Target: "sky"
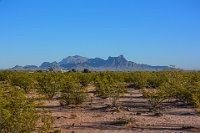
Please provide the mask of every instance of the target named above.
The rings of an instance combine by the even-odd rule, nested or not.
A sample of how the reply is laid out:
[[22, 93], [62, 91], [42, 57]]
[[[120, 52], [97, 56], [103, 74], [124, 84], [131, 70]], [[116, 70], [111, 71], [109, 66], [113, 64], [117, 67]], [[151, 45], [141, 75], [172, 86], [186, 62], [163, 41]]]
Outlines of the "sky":
[[139, 63], [154, 65], [175, 65], [179, 68], [190, 69], [200, 69], [200, 0], [0, 0], [0, 69], [10, 68], [16, 65], [31, 65], [29, 64], [39, 65], [45, 61], [53, 62], [54, 61], [59, 61], [68, 56], [75, 55], [79, 55], [91, 58], [98, 57], [106, 59], [110, 56], [116, 56], [123, 55], [129, 60]]

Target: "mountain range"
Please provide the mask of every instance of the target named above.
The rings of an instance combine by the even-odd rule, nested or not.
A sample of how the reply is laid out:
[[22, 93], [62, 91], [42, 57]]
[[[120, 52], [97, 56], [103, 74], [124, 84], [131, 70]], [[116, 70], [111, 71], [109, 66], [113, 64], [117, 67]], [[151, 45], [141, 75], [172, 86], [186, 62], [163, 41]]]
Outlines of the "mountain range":
[[154, 66], [143, 64], [138, 64], [134, 62], [130, 61], [129, 61], [122, 55], [121, 55], [117, 57], [108, 57], [108, 59], [106, 60], [99, 58], [88, 58], [77, 55], [73, 56], [69, 56], [66, 58], [65, 58], [59, 62], [43, 62], [40, 66], [32, 65], [21, 66], [17, 65], [11, 69], [14, 70], [47, 70], [50, 68], [52, 68], [57, 71], [60, 70], [69, 70], [73, 69], [80, 70], [87, 69], [95, 71], [106, 71], [104, 70], [113, 71], [158, 71], [163, 70], [174, 69], [174, 68], [167, 66]]

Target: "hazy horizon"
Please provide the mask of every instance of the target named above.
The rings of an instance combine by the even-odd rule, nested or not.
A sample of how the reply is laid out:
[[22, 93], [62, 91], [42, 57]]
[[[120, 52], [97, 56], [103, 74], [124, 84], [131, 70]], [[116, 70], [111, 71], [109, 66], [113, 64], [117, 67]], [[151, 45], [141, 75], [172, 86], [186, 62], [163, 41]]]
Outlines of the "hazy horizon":
[[61, 0], [57, 1], [53, 0], [0, 0], [0, 44], [1, 48], [0, 53], [0, 69], [12, 68], [16, 65], [39, 65], [43, 62], [48, 61], [48, 62], [59, 61], [68, 56], [79, 55], [90, 58], [99, 57], [105, 59], [109, 56], [116, 56], [123, 55], [129, 60], [138, 63], [142, 63], [152, 65], [175, 65], [179, 68], [200, 70], [200, 61], [199, 63], [200, 54], [200, 1], [196, 0], [151, 0], [153, 1], [145, 0], [128, 0], [124, 1], [120, 0], [88, 0], [84, 1], [78, 0], [71, 1]]

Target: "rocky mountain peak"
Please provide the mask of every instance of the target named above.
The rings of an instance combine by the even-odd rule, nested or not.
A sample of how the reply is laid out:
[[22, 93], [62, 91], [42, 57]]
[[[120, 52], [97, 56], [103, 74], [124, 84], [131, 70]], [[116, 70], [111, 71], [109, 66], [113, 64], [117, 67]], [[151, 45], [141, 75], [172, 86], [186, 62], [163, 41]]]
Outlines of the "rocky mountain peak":
[[122, 55], [121, 55], [117, 57], [113, 57], [109, 56], [107, 61], [107, 65], [118, 66], [127, 65], [128, 63], [128, 62], [124, 56]]
[[51, 67], [52, 67], [57, 70], [59, 70], [63, 69], [68, 70], [73, 69], [82, 70], [86, 68], [91, 70], [100, 71], [104, 70], [119, 71], [156, 71], [169, 69], [173, 69], [173, 68], [166, 66], [153, 66], [142, 64], [138, 64], [131, 61], [129, 61], [122, 55], [121, 55], [117, 57], [113, 57], [109, 56], [107, 60], [102, 59], [100, 58], [96, 58], [90, 59], [82, 56], [76, 55], [74, 56], [69, 56], [60, 61], [59, 63], [55, 62], [49, 63], [51, 62], [46, 62], [42, 63], [40, 67], [34, 66], [35, 65], [21, 66], [16, 66], [13, 68], [11, 69], [18, 70], [36, 70], [40, 69], [43, 70], [47, 70]]
[[73, 64], [78, 64], [83, 63], [89, 60], [88, 59], [88, 58], [77, 55], [73, 56], [69, 56], [66, 58], [65, 58], [60, 62], [59, 63], [60, 65]]

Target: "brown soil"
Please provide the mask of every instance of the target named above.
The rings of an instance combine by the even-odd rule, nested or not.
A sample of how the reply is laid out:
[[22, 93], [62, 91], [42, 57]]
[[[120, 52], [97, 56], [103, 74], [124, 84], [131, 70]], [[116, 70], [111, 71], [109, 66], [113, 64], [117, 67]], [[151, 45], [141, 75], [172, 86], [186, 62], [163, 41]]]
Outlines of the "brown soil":
[[[158, 133], [162, 132], [165, 133], [200, 132], [200, 117], [196, 114], [191, 106], [180, 103], [165, 103], [165, 108], [159, 113], [153, 113], [148, 111], [148, 106], [146, 99], [143, 98], [139, 90], [129, 89], [125, 96], [121, 97], [118, 103], [119, 103], [120, 107], [116, 108], [105, 107], [110, 104], [111, 99], [101, 99], [94, 97], [91, 93], [89, 101], [81, 105], [66, 107], [64, 108], [59, 106], [59, 101], [57, 100], [45, 101], [45, 107], [52, 111], [52, 115], [55, 119], [55, 129], [60, 129], [64, 133], [110, 133], [108, 132], [117, 133], [125, 133], [140, 132], [149, 133], [153, 132]], [[117, 124], [116, 119], [118, 118], [122, 118], [124, 117], [128, 118], [132, 118], [135, 120], [126, 124]]]

